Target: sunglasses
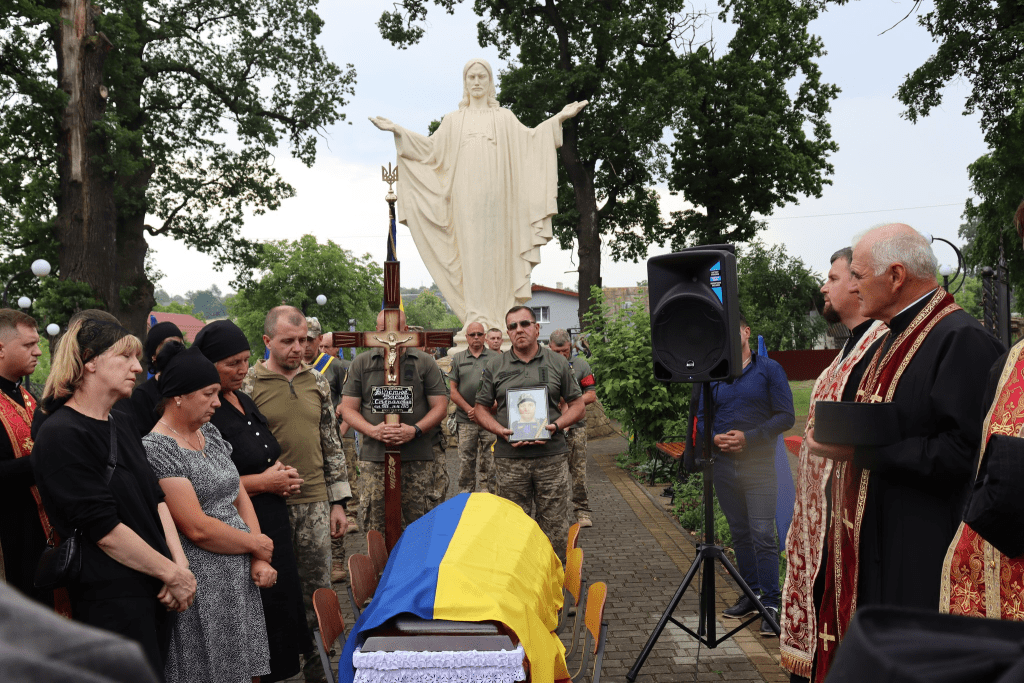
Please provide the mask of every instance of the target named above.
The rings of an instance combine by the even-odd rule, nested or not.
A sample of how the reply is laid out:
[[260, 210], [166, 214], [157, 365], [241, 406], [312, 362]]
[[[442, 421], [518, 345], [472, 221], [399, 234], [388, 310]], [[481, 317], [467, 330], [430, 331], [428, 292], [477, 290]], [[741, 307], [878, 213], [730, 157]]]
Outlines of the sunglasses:
[[467, 333], [467, 337], [483, 337], [485, 333]]
[[529, 328], [535, 322], [528, 320], [522, 321], [514, 321], [507, 324], [507, 328], [509, 332], [516, 330], [518, 326], [523, 329]]

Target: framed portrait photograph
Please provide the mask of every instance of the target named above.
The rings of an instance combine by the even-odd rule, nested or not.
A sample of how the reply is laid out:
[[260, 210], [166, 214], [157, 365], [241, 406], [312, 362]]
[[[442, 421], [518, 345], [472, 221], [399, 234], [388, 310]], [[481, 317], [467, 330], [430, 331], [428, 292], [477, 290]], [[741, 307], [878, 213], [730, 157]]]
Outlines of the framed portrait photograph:
[[547, 387], [527, 387], [507, 390], [506, 398], [508, 409], [509, 428], [514, 430], [508, 441], [513, 442], [547, 440], [551, 438], [551, 432], [547, 429], [548, 423], [548, 404]]

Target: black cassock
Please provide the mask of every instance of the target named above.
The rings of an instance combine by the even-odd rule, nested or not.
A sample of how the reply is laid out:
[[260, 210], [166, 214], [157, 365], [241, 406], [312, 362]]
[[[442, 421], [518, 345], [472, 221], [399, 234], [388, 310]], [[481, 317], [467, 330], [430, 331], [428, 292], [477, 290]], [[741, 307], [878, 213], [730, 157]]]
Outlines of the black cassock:
[[[948, 547], [961, 520], [964, 506], [973, 482], [973, 464], [980, 442], [986, 404], [983, 399], [990, 369], [1006, 348], [982, 327], [978, 321], [961, 309], [945, 317], [929, 332], [898, 383], [893, 399], [899, 411], [903, 440], [885, 447], [856, 447], [855, 464], [871, 471], [861, 528], [858, 605], [883, 604], [938, 610], [941, 568]], [[893, 339], [905, 330], [931, 297], [930, 295], [894, 317], [889, 325]], [[864, 357], [869, 358], [887, 341], [883, 337]]]

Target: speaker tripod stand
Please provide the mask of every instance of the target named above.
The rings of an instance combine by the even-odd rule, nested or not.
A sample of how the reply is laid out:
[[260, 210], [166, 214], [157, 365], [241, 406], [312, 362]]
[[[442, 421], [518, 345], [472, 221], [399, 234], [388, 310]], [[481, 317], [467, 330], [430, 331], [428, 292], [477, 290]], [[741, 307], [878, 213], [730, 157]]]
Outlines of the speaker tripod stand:
[[[632, 683], [636, 678], [666, 626], [671, 622], [711, 650], [760, 617], [765, 619], [777, 635], [781, 632], [777, 621], [766, 609], [725, 555], [723, 548], [714, 544], [714, 522], [712, 480], [712, 460], [706, 456], [702, 465], [704, 520], [704, 542], [698, 544], [696, 557], [634, 664], [625, 677]], [[744, 595], [754, 603], [758, 612], [744, 621], [738, 626], [718, 638], [715, 610], [715, 569], [714, 564], [717, 559], [736, 582]], [[697, 632], [694, 631], [673, 617], [674, 611], [700, 569], [703, 569], [700, 590]], [[710, 381], [703, 384], [703, 401], [705, 418], [704, 453], [711, 457], [713, 443], [710, 427], [713, 423], [714, 411]]]

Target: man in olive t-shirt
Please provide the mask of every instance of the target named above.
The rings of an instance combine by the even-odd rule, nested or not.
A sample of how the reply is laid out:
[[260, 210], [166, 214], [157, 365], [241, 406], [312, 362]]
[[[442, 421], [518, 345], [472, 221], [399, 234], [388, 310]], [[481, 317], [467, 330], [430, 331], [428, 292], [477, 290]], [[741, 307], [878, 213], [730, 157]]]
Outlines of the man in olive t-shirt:
[[[495, 458], [499, 495], [519, 504], [528, 514], [535, 506], [537, 523], [548, 537], [558, 557], [564, 562], [568, 529], [566, 485], [568, 448], [564, 435], [564, 428], [577, 422], [585, 414], [582, 393], [565, 358], [538, 344], [539, 330], [532, 309], [517, 305], [506, 314], [506, 323], [513, 348], [487, 362], [475, 400], [475, 418], [481, 426], [496, 435]], [[509, 428], [508, 389], [543, 387], [547, 390], [547, 428], [552, 436], [546, 440], [509, 443], [513, 430]], [[497, 415], [493, 417], [488, 409], [497, 400]], [[563, 398], [566, 405], [565, 413], [559, 411], [559, 403]]]
[[[265, 318], [263, 339], [270, 356], [249, 369], [240, 390], [251, 397], [262, 414], [267, 418], [271, 431], [281, 447], [280, 462], [295, 467], [303, 481], [300, 492], [287, 498], [293, 544], [310, 633], [319, 628], [311, 597], [317, 588], [331, 588], [331, 537], [343, 536], [348, 526], [344, 504], [351, 495], [344, 456], [340, 443], [329, 387], [324, 377], [302, 362], [308, 326], [302, 312], [292, 306], [279, 306], [270, 310]], [[315, 671], [310, 662], [319, 665], [314, 644], [310, 642], [311, 654], [307, 655], [306, 672]]]
[[475, 397], [480, 384], [480, 379], [486, 363], [498, 354], [484, 345], [484, 327], [480, 322], [469, 324], [466, 333], [468, 348], [453, 355], [452, 366], [449, 376], [451, 383], [451, 398], [457, 407], [455, 417], [458, 430], [458, 446], [461, 464], [458, 482], [459, 492], [485, 491], [493, 494], [496, 490], [493, 453], [491, 449], [496, 437], [473, 421]]
[[[431, 510], [438, 502], [434, 463], [438, 449], [443, 448], [440, 423], [447, 413], [448, 393], [440, 370], [431, 356], [415, 348], [403, 348], [400, 354], [398, 384], [413, 389], [413, 413], [400, 414], [400, 424], [386, 426], [383, 414], [372, 413], [372, 387], [386, 385], [385, 349], [377, 348], [359, 354], [351, 364], [340, 403], [343, 420], [363, 436], [360, 458], [360, 522], [362, 529], [384, 531], [384, 482], [383, 471], [385, 444], [401, 446], [401, 491], [403, 528]], [[383, 310], [378, 316], [376, 329], [383, 332], [384, 316]], [[399, 327], [408, 331], [405, 314], [401, 312]]]

